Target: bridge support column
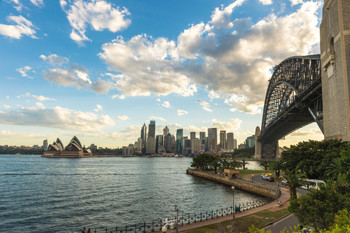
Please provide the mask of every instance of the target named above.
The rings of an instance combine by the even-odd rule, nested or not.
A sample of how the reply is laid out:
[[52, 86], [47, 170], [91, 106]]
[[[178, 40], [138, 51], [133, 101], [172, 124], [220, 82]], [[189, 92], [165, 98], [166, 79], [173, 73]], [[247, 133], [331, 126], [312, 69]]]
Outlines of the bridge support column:
[[268, 142], [261, 142], [261, 159], [268, 160], [274, 160], [279, 158], [280, 156], [278, 140], [274, 141]]
[[261, 160], [262, 159], [261, 148], [262, 150], [261, 144], [258, 140], [258, 138], [260, 135], [260, 128], [261, 127], [257, 126], [255, 132], [255, 153], [254, 158], [258, 160]]

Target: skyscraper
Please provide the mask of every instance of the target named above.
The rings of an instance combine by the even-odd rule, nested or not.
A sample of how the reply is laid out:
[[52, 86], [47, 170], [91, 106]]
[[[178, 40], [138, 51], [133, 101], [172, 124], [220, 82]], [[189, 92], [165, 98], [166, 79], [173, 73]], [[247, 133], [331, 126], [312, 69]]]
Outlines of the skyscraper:
[[155, 135], [156, 125], [154, 120], [151, 120], [149, 125], [149, 129], [148, 138], [152, 137], [155, 138]]
[[221, 130], [220, 133], [220, 149], [223, 151], [227, 149], [226, 140], [226, 132], [225, 130]]
[[206, 151], [206, 141], [205, 132], [200, 132], [200, 150], [202, 151]]
[[147, 128], [145, 124], [144, 124], [141, 129], [141, 134], [142, 146], [141, 144], [142, 149], [142, 153], [143, 155], [146, 151], [147, 135]]
[[232, 133], [227, 133], [227, 150], [229, 151], [233, 151], [234, 149], [234, 134]]
[[46, 151], [48, 150], [48, 140], [46, 139], [44, 140], [43, 141], [43, 150]]
[[169, 128], [166, 126], [163, 130], [163, 146], [165, 146], [165, 139], [166, 137], [169, 133]]
[[196, 138], [196, 132], [190, 132], [190, 140], [191, 140]]
[[178, 154], [182, 154], [183, 148], [183, 129], [178, 129], [176, 135], [176, 153]]
[[217, 128], [208, 128], [208, 150], [211, 152], [216, 152], [217, 150]]

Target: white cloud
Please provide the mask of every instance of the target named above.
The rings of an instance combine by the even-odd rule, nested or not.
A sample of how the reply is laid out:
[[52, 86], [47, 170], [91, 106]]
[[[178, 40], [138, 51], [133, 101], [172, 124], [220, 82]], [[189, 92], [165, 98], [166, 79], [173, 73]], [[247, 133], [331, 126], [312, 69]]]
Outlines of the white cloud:
[[103, 107], [99, 104], [97, 104], [95, 109], [93, 110], [96, 112], [103, 110]]
[[6, 96], [6, 99], [10, 99], [10, 96]]
[[260, 0], [258, 1], [264, 5], [271, 5], [273, 3], [272, 0]]
[[36, 29], [31, 22], [22, 16], [8, 16], [6, 21], [11, 22], [15, 24], [13, 25], [0, 24], [0, 35], [2, 35], [15, 39], [21, 39], [23, 35], [24, 35], [28, 36], [32, 38], [37, 38], [35, 35], [36, 31], [34, 30]]
[[72, 86], [77, 88], [78, 89], [82, 88], [87, 89], [92, 83], [88, 75], [88, 71], [85, 67], [78, 66], [74, 65], [76, 66], [73, 66], [68, 69], [54, 68], [43, 72], [43, 77], [48, 80], [63, 86]]
[[305, 2], [302, 0], [289, 0], [291, 1], [291, 5], [294, 6], [295, 5], [302, 4]]
[[27, 74], [29, 73], [28, 72], [32, 70], [32, 68], [28, 66], [24, 66], [24, 67], [19, 68], [16, 70], [20, 73], [22, 77], [24, 77], [33, 78]]
[[58, 106], [52, 109], [45, 109], [41, 103], [37, 103], [37, 105], [33, 107], [29, 108], [24, 108], [16, 110], [5, 112], [0, 112], [0, 124], [13, 125], [36, 126], [61, 129], [73, 130], [87, 132], [101, 132], [102, 127], [112, 126], [116, 123], [107, 115], [101, 115], [99, 116], [93, 113], [87, 112], [76, 111]]
[[233, 11], [246, 1], [238, 0], [226, 7], [216, 8], [209, 22], [202, 22], [191, 26], [180, 34], [175, 42], [164, 38], [154, 38], [144, 35], [135, 36], [126, 42], [121, 36], [113, 41], [102, 46], [102, 51], [99, 55], [113, 70], [120, 73], [115, 80], [119, 91], [126, 96], [146, 96], [152, 93], [159, 95], [167, 95], [174, 93], [184, 96], [189, 96], [197, 92], [197, 85], [205, 86], [208, 92], [222, 93], [231, 107], [244, 112], [257, 113], [263, 104], [269, 79], [271, 75], [271, 68], [290, 56], [311, 54], [319, 46], [319, 19], [318, 12], [322, 1], [309, 1], [302, 3], [297, 11], [281, 16], [272, 13], [254, 24], [248, 19], [231, 19]]
[[175, 52], [175, 43], [164, 38], [160, 38], [153, 40], [145, 35], [139, 35], [132, 38], [127, 42], [121, 37], [109, 43], [104, 44], [102, 47], [103, 52], [98, 55], [116, 71], [123, 73], [113, 78], [117, 85], [117, 89], [121, 91], [124, 95], [133, 96], [149, 96], [152, 92], [161, 95], [166, 95], [174, 93], [184, 96], [192, 96], [197, 90], [196, 86], [192, 83], [188, 76], [182, 73], [176, 71], [176, 64], [169, 59], [176, 57]]
[[119, 120], [123, 120], [124, 121], [129, 119], [129, 117], [125, 115], [120, 115], [122, 116], [117, 116], [118, 121]]
[[184, 110], [178, 109], [177, 111], [177, 115], [180, 116], [188, 114], [188, 112]]
[[202, 107], [202, 109], [207, 111], [212, 112], [212, 109], [210, 109], [210, 104], [207, 102], [203, 100], [197, 100], [197, 101]]
[[212, 90], [210, 90], [208, 96], [211, 100], [212, 99], [224, 98], [224, 95], [222, 94], [220, 94]]
[[158, 98], [157, 97], [157, 102], [161, 102], [162, 101]]
[[166, 108], [170, 108], [170, 106], [171, 106], [169, 101], [164, 101], [162, 104], [162, 106]]
[[17, 98], [26, 97], [34, 98], [35, 99], [41, 101], [53, 101], [56, 99], [52, 98], [51, 98], [43, 96], [40, 95], [40, 96], [30, 94], [28, 91], [27, 93], [26, 93], [22, 95], [17, 96]]
[[2, 107], [5, 109], [7, 109], [11, 108], [11, 106], [6, 104], [5, 103]]
[[238, 119], [232, 119], [228, 121], [221, 121], [214, 119], [212, 119], [211, 122], [212, 126], [218, 128], [218, 130], [238, 131], [239, 130], [241, 126], [242, 120]]
[[[18, 0], [8, 0], [13, 3], [13, 6], [17, 11], [21, 11], [24, 6], [22, 3], [22, 1]], [[38, 7], [40, 7], [44, 5], [44, 4], [43, 0], [30, 0], [31, 3]]]
[[125, 95], [120, 95], [116, 94], [112, 96], [112, 99], [118, 98], [121, 99], [125, 99]]
[[161, 117], [153, 116], [148, 117], [153, 120], [158, 120], [163, 122], [167, 122], [165, 121], [167, 120]]
[[43, 1], [44, 0], [30, 0], [32, 4], [36, 5], [37, 6], [42, 6], [44, 4]]
[[47, 61], [52, 65], [58, 65], [60, 66], [64, 64], [65, 63], [69, 62], [69, 59], [65, 57], [58, 56], [57, 54], [53, 54], [46, 56], [44, 55], [40, 55], [40, 58], [45, 61]]
[[91, 88], [96, 92], [100, 94], [104, 94], [109, 92], [110, 89], [114, 89], [117, 87], [115, 87], [116, 85], [112, 82], [104, 80], [100, 78], [97, 78], [99, 79], [95, 82], [92, 82], [91, 84]]
[[126, 18], [130, 14], [126, 8], [119, 9], [119, 7], [115, 8], [109, 3], [103, 0], [92, 0], [88, 1], [78, 0], [73, 0], [68, 2], [61, 0], [60, 3], [62, 8], [67, 15], [68, 20], [73, 29], [70, 35], [70, 38], [75, 41], [82, 46], [84, 40], [85, 41], [90, 40], [85, 34], [88, 27], [91, 26], [92, 29], [96, 31], [101, 31], [107, 29], [112, 32], [116, 32], [121, 30], [127, 28], [131, 22], [131, 20]]

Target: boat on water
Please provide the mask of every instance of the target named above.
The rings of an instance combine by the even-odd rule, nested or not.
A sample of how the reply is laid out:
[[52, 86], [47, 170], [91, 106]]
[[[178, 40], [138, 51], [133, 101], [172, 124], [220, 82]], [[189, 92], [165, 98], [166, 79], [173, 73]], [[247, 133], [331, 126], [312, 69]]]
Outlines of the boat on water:
[[15, 157], [21, 158], [23, 156], [19, 153], [14, 154], [17, 156]]

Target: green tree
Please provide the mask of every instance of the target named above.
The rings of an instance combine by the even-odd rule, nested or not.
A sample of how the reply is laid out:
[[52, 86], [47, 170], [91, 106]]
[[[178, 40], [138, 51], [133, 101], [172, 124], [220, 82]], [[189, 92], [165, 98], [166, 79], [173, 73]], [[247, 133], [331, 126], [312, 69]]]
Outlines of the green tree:
[[242, 159], [241, 165], [242, 163], [242, 169], [244, 170], [247, 168], [245, 166], [248, 164], [250, 164], [244, 160], [246, 159]]
[[191, 166], [193, 167], [197, 167], [200, 169], [204, 170], [208, 170], [212, 167], [215, 167], [212, 165], [216, 165], [214, 164], [215, 162], [213, 161], [217, 161], [219, 159], [217, 156], [210, 154], [204, 153], [206, 154], [201, 154], [193, 158], [193, 160]]
[[260, 166], [263, 166], [265, 170], [268, 170], [269, 167], [271, 162], [269, 161], [262, 161], [261, 163], [260, 161]]
[[281, 161], [283, 161], [283, 170], [299, 170], [306, 175], [307, 178], [314, 179], [320, 179], [324, 180], [327, 176], [327, 170], [332, 161], [336, 158], [340, 158], [340, 153], [343, 148], [346, 144], [338, 140], [333, 140], [313, 141], [311, 140], [307, 142], [301, 142], [287, 150], [282, 152]]
[[280, 177], [280, 173], [283, 167], [283, 161], [279, 160], [275, 160], [277, 161], [273, 161], [270, 166], [271, 169], [275, 171], [275, 173], [276, 177]]
[[306, 183], [304, 178], [306, 177], [304, 175], [298, 172], [294, 171], [287, 171], [289, 170], [285, 171], [284, 177], [287, 181], [286, 184], [290, 189], [290, 194], [291, 200], [293, 200], [297, 199], [297, 188], [302, 186]]
[[292, 212], [296, 215], [301, 223], [305, 225], [310, 225], [316, 228], [328, 229], [333, 223], [336, 213], [344, 208], [349, 209], [350, 207], [350, 189], [349, 185], [340, 185], [334, 182], [332, 183], [327, 183], [327, 185], [322, 185], [319, 190], [312, 190], [305, 195], [300, 197], [296, 200], [291, 201], [290, 210]]

